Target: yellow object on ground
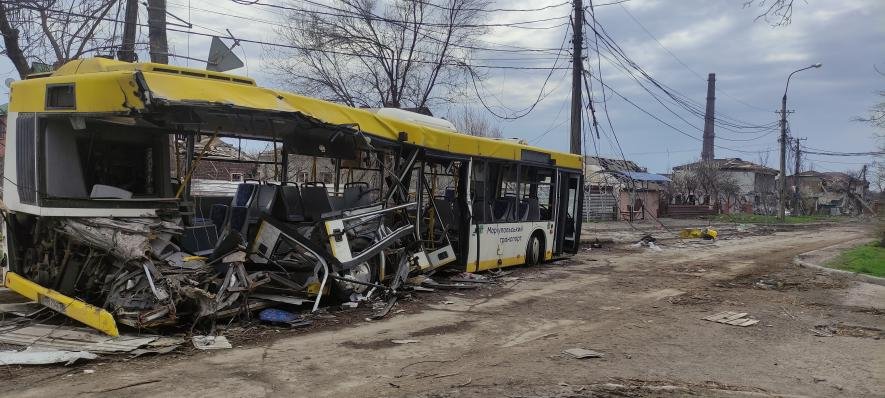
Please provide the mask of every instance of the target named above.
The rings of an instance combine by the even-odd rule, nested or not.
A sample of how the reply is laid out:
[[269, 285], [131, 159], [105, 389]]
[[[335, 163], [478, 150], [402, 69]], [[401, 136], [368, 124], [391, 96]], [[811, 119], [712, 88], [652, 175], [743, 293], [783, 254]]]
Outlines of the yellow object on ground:
[[680, 238], [687, 239], [717, 239], [718, 233], [715, 229], [709, 228], [686, 228], [682, 230], [679, 234]]
[[32, 282], [13, 272], [7, 272], [5, 279], [6, 287], [51, 309], [83, 323], [113, 337], [120, 336], [113, 316], [107, 311], [49, 289]]

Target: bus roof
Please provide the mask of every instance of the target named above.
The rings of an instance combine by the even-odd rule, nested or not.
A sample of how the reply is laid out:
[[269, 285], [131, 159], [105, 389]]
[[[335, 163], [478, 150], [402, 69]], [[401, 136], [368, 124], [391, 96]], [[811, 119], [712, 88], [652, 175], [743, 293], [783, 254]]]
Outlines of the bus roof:
[[[461, 155], [516, 160], [530, 160], [549, 159], [555, 166], [582, 170], [581, 156], [527, 145], [513, 140], [478, 137], [434, 128], [376, 114], [371, 111], [257, 86], [253, 79], [235, 75], [154, 63], [130, 63], [102, 58], [70, 61], [47, 77], [39, 77], [13, 83], [10, 92], [9, 111], [14, 112], [112, 114], [129, 114], [135, 112], [150, 112], [152, 100], [182, 106], [197, 104], [275, 112], [296, 112], [329, 124], [356, 127], [365, 134], [393, 141], [402, 141], [434, 150]], [[62, 97], [67, 94], [73, 97], [67, 103]], [[62, 87], [62, 92], [53, 92]]]

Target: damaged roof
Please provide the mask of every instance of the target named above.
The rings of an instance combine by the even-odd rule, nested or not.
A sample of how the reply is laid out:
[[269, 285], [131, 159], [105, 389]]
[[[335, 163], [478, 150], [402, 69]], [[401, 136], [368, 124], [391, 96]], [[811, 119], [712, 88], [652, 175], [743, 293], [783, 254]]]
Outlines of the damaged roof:
[[[405, 142], [435, 150], [456, 154], [513, 160], [522, 160], [528, 152], [538, 152], [547, 156], [556, 166], [581, 169], [581, 156], [532, 146], [509, 140], [498, 140], [446, 131], [376, 114], [368, 110], [356, 108], [286, 92], [256, 86], [254, 80], [245, 77], [190, 68], [150, 63], [130, 63], [100, 58], [70, 61], [49, 76], [14, 82], [11, 87], [17, 94], [9, 110], [17, 112], [67, 113], [67, 109], [46, 106], [47, 88], [76, 84], [75, 105], [77, 112], [122, 114], [150, 113], [155, 107], [180, 107], [213, 109], [219, 107], [259, 112], [268, 115], [295, 116], [319, 122], [330, 128], [350, 128], [380, 139]], [[274, 138], [285, 133], [276, 131], [250, 130], [256, 137]]]
[[615, 171], [645, 172], [646, 170], [634, 162], [629, 160], [621, 159], [615, 159], [591, 156], [585, 156], [584, 163], [589, 166], [597, 166], [602, 168], [602, 170]]
[[778, 175], [778, 170], [771, 168], [738, 158], [722, 158], [705, 161], [698, 161], [673, 167], [674, 171], [691, 168], [704, 163], [714, 163], [720, 170], [739, 171], [748, 171], [763, 174]]

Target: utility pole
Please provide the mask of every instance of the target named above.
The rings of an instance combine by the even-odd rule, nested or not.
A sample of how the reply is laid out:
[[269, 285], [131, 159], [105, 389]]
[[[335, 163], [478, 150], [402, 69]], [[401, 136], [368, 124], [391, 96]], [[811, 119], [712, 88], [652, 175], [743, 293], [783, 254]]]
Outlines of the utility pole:
[[573, 37], [573, 65], [572, 88], [570, 143], [570, 152], [573, 154], [581, 154], [582, 96], [581, 86], [583, 74], [582, 48], [583, 44], [583, 0], [574, 0]]
[[785, 221], [786, 180], [786, 148], [787, 142], [786, 123], [786, 110], [787, 98], [786, 91], [782, 99], [781, 117], [780, 124], [781, 132], [779, 141], [780, 145], [780, 173], [779, 190], [778, 213], [778, 217], [782, 222]]
[[798, 215], [802, 215], [802, 208], [800, 200], [801, 200], [799, 182], [799, 176], [801, 165], [801, 151], [800, 142], [808, 139], [806, 138], [795, 138], [795, 163], [793, 183], [794, 187], [794, 212]]
[[126, 6], [124, 18], [124, 27], [121, 46], [117, 56], [120, 61], [133, 62], [136, 60], [136, 55], [134, 49], [135, 39], [137, 27], [138, 9], [138, 0], [126, 0]]
[[168, 46], [166, 34], [166, 0], [147, 0], [149, 36], [149, 49], [151, 62], [164, 64], [168, 64]]
[[786, 178], [786, 156], [787, 134], [786, 110], [787, 96], [790, 80], [795, 73], [814, 68], [820, 68], [823, 64], [816, 63], [809, 66], [795, 70], [788, 75], [782, 100], [780, 127], [781, 127], [780, 142], [780, 175], [778, 213], [778, 217], [781, 222], [785, 221]]
[[714, 159], [714, 144], [715, 134], [714, 130], [715, 110], [715, 73], [708, 73], [708, 81], [706, 102], [705, 121], [703, 136], [703, 145], [701, 157], [702, 161], [710, 161]]

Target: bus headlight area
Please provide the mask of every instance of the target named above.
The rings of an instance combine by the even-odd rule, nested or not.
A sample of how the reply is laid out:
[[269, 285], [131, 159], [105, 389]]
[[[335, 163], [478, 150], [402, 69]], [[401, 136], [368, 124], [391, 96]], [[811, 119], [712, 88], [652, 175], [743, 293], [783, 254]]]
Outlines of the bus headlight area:
[[[364, 300], [386, 301], [372, 317], [384, 317], [407, 289], [409, 276], [430, 275], [445, 267], [471, 272], [545, 261], [576, 253], [580, 242], [582, 179], [581, 157], [529, 146], [515, 141], [475, 137], [448, 130], [440, 119], [398, 117], [399, 112], [359, 109], [259, 87], [249, 78], [166, 65], [90, 59], [72, 61], [56, 71], [12, 84], [4, 165], [5, 285], [46, 307], [114, 336], [119, 326], [139, 329], [196, 324], [271, 307], [310, 312], [334, 303]], [[243, 140], [269, 148], [257, 156], [219, 154], [218, 147], [242, 146]], [[246, 165], [219, 178], [218, 165]]]

